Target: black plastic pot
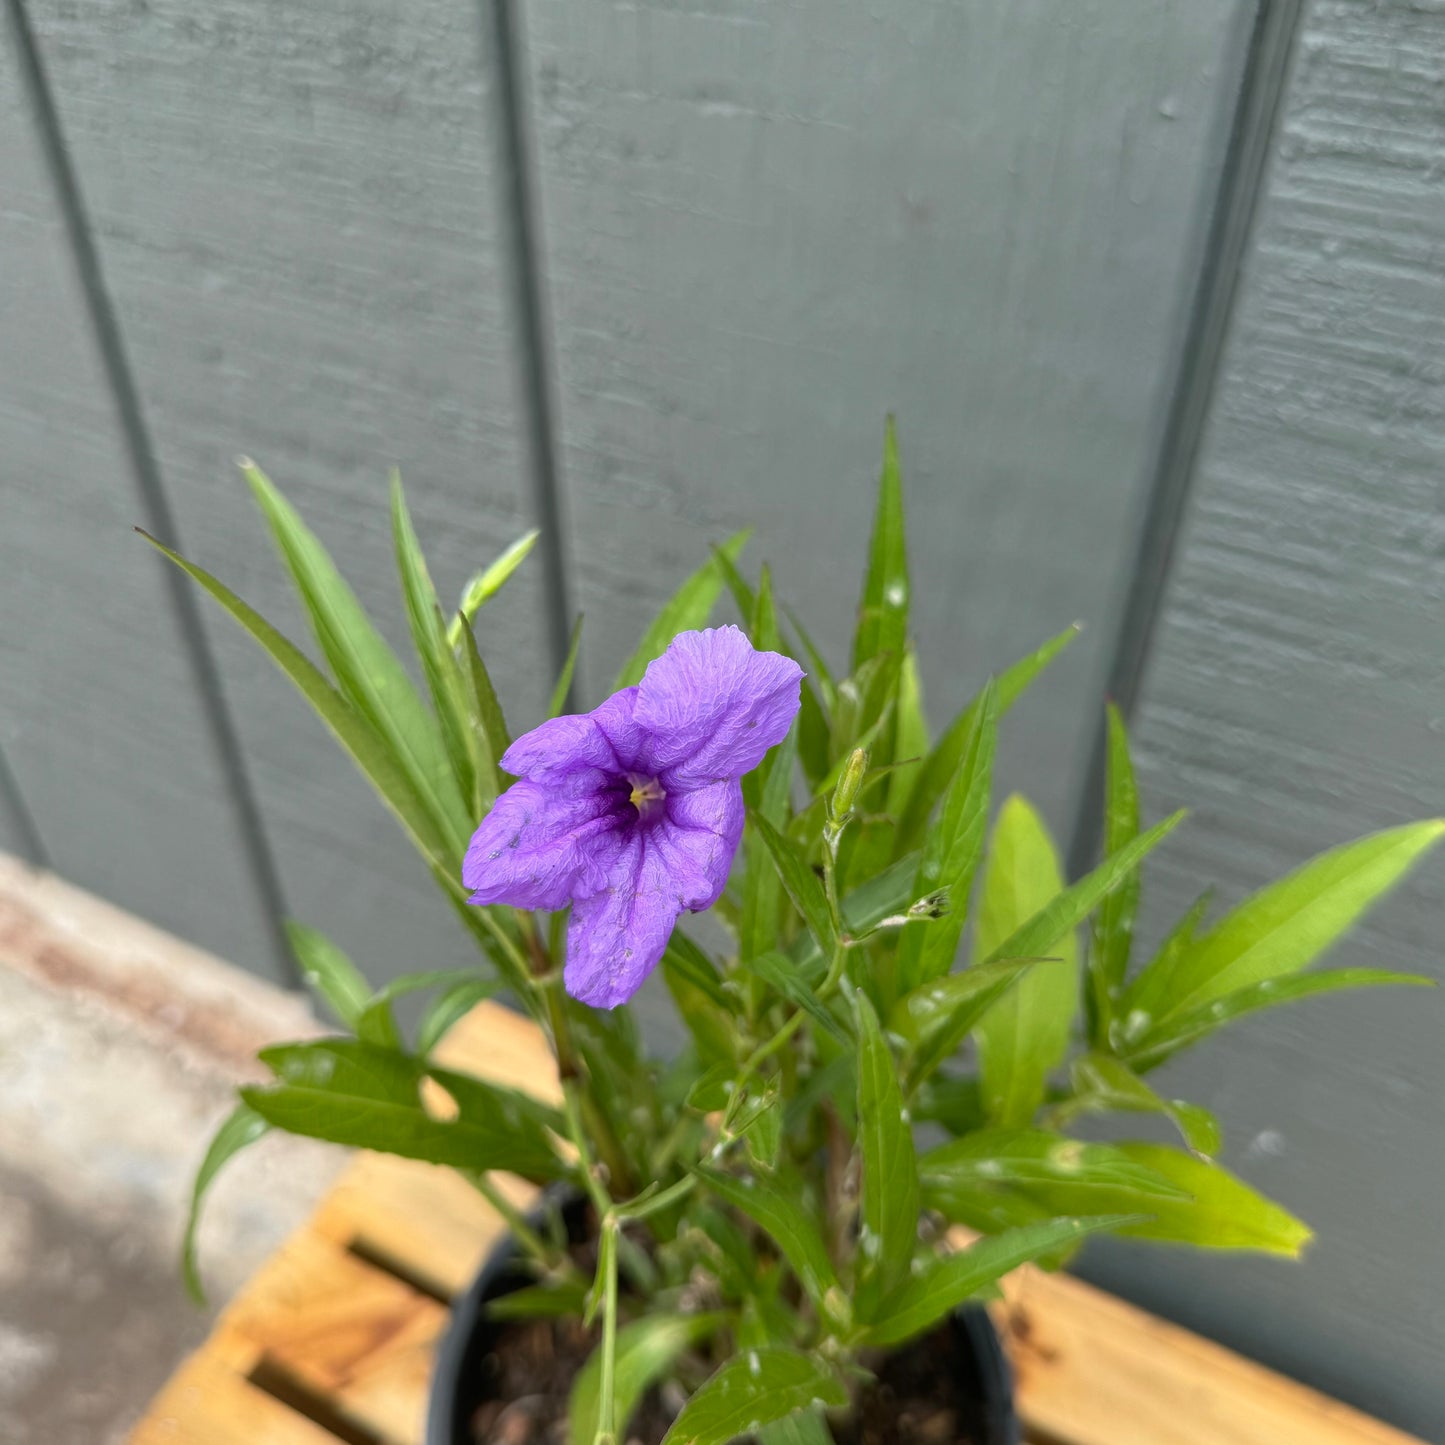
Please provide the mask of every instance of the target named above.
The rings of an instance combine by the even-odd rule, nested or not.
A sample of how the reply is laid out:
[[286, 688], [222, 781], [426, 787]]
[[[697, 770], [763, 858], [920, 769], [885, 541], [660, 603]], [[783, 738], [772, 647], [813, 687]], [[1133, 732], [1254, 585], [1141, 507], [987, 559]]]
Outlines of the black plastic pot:
[[[468, 1427], [479, 1406], [490, 1398], [487, 1361], [505, 1324], [488, 1322], [485, 1305], [534, 1282], [509, 1235], [498, 1242], [468, 1290], [454, 1304], [451, 1321], [439, 1349], [433, 1375], [427, 1422], [426, 1445], [474, 1445]], [[1020, 1431], [1014, 1408], [1011, 1372], [996, 1331], [986, 1309], [965, 1306], [950, 1317], [954, 1372], [975, 1404], [966, 1438], [978, 1445], [1020, 1445]], [[578, 1198], [563, 1205], [563, 1217], [572, 1236], [579, 1239], [586, 1220], [585, 1202]]]

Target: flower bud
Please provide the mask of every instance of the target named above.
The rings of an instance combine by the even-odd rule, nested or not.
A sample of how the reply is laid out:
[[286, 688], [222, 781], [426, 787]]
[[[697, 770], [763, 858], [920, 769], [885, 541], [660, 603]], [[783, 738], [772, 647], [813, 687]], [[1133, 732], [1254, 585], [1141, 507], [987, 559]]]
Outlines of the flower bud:
[[907, 911], [909, 919], [937, 919], [946, 916], [951, 910], [949, 890], [941, 889], [920, 898], [911, 905]]
[[830, 807], [830, 816], [835, 820], [841, 820], [850, 813], [866, 773], [869, 759], [866, 750], [857, 747], [849, 757], [835, 788]]

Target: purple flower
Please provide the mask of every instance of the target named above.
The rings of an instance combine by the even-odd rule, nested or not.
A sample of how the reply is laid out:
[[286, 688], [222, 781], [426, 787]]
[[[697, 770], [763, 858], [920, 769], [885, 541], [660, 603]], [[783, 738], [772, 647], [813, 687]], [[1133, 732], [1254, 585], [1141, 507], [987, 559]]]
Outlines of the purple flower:
[[462, 874], [473, 903], [555, 910], [572, 903], [565, 972], [566, 991], [591, 1006], [611, 1008], [631, 998], [659, 962], [680, 911], [707, 909], [721, 896], [744, 825], [741, 780], [787, 732], [799, 707], [802, 669], [784, 655], [756, 651], [742, 632], [732, 627], [681, 633], [647, 669], [641, 683], [614, 694], [592, 713], [554, 718], [511, 744], [501, 765], [519, 778], [499, 799], [472, 837]]

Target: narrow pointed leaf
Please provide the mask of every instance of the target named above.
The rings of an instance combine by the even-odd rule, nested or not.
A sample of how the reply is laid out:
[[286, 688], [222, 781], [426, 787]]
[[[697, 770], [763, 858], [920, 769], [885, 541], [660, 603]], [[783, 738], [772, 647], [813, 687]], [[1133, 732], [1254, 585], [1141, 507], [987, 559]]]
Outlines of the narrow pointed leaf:
[[384, 801], [391, 808], [426, 860], [446, 876], [451, 876], [451, 844], [408, 776], [373, 726], [341, 696], [317, 667], [293, 644], [218, 579], [137, 528], [146, 539], [212, 596], [273, 660], [322, 719]]
[[[1090, 951], [1090, 1037], [1097, 1043], [1108, 1039], [1114, 1009], [1127, 973], [1140, 893], [1139, 875], [1131, 874], [1100, 902], [1095, 920]], [[1140, 823], [1138, 792], [1124, 724], [1118, 708], [1111, 701], [1107, 708], [1107, 755], [1104, 821], [1104, 855], [1115, 855], [1138, 835]]]
[[1175, 1125], [1188, 1148], [1203, 1157], [1212, 1158], [1220, 1151], [1220, 1126], [1214, 1115], [1202, 1107], [1163, 1097], [1148, 1085], [1126, 1062], [1107, 1054], [1091, 1052], [1076, 1058], [1071, 1067], [1075, 1097], [1062, 1104], [1059, 1119], [1083, 1112], [1112, 1111], [1154, 1113], [1164, 1115]]
[[796, 964], [781, 953], [771, 951], [753, 958], [746, 966], [786, 1000], [804, 1011], [837, 1039], [846, 1043], [850, 1037], [843, 1024], [817, 997], [809, 983], [801, 976]]
[[271, 1124], [242, 1102], [233, 1110], [214, 1135], [195, 1177], [182, 1245], [182, 1272], [189, 1294], [199, 1306], [206, 1302], [197, 1256], [197, 1233], [204, 1200], [221, 1169], [237, 1154], [254, 1143], [269, 1131]]
[[507, 775], [501, 771], [500, 761], [510, 744], [511, 739], [502, 709], [471, 628], [463, 628], [460, 646], [457, 653], [469, 695], [469, 710], [473, 725], [480, 730], [486, 741], [486, 750], [490, 757], [493, 777], [493, 798], [505, 788]]
[[906, 651], [899, 679], [896, 708], [895, 759], [904, 764], [890, 774], [885, 811], [896, 820], [903, 816], [930, 746], [930, 738], [916, 654], [911, 647]]
[[320, 994], [343, 1025], [354, 1030], [358, 1019], [373, 995], [370, 983], [342, 950], [318, 930], [290, 920], [285, 925], [287, 937], [307, 985]]
[[969, 712], [971, 721], [957, 769], [936, 822], [927, 833], [915, 883], [915, 894], [920, 897], [939, 889], [947, 890], [951, 903], [951, 915], [935, 924], [914, 923], [903, 930], [896, 966], [898, 992], [908, 994], [928, 980], [949, 973], [965, 926], [975, 873], [983, 856], [998, 726], [996, 687], [990, 680]]
[[1128, 1059], [1135, 1069], [1151, 1069], [1186, 1047], [1213, 1033], [1216, 1029], [1254, 1012], [1328, 993], [1365, 987], [1397, 985], [1434, 987], [1434, 980], [1424, 976], [1372, 969], [1343, 969], [1268, 979], [1226, 995], [1199, 1009], [1173, 1016], [1145, 1037]]
[[457, 615], [451, 623], [448, 636], [449, 645], [455, 650], [460, 644], [462, 629], [471, 627], [481, 607], [495, 595], [526, 558], [540, 536], [540, 531], [533, 529], [514, 542], [490, 565], [471, 579], [463, 590]]
[[858, 1082], [858, 1140], [862, 1161], [861, 1220], [859, 1250], [861, 1262], [857, 1307], [866, 1320], [883, 1297], [907, 1274], [917, 1241], [919, 1206], [919, 1183], [912, 1131], [899, 1084], [896, 1066], [870, 1001], [861, 994], [856, 998], [859, 1029]]
[[383, 738], [458, 858], [466, 843], [470, 820], [447, 759], [439, 725], [427, 710], [401, 663], [371, 622], [324, 547], [277, 488], [249, 462], [242, 469], [299, 591], [317, 640], [336, 677], [340, 691]]
[[[745, 962], [771, 948], [777, 940], [781, 898], [779, 874], [770, 859], [767, 847], [755, 827], [749, 829], [744, 841], [745, 868], [743, 876], [739, 938], [739, 958]], [[757, 813], [780, 832], [786, 825], [790, 809], [790, 793], [797, 760], [798, 730], [795, 725], [764, 763], [762, 787]]]
[[881, 652], [901, 653], [907, 636], [909, 593], [902, 487], [895, 422], [889, 417], [886, 424], [883, 459], [867, 569], [853, 651], [854, 671]]
[[[666, 603], [644, 635], [637, 649], [618, 675], [614, 688], [621, 689], [639, 683], [648, 664], [663, 653], [670, 642], [680, 632], [706, 626], [723, 584], [723, 578], [715, 561], [711, 558], [689, 578]], [[735, 563], [751, 533], [745, 530], [734, 535], [719, 549]]]
[[750, 620], [750, 634], [754, 647], [760, 650], [779, 652], [783, 647], [779, 630], [770, 569], [765, 563], [760, 570], [760, 579]]
[[808, 926], [825, 958], [830, 958], [839, 944], [822, 883], [796, 846], [764, 818], [755, 813], [749, 819], [763, 841], [787, 893]]
[[1151, 969], [1130, 996], [1127, 1006], [1160, 1021], [1178, 1016], [1260, 982], [1303, 971], [1374, 903], [1445, 833], [1445, 821], [1434, 819], [1376, 833], [1316, 857], [1296, 872], [1253, 895], [1183, 952], [1167, 975]]
[[837, 1289], [838, 1282], [817, 1222], [803, 1208], [783, 1183], [771, 1178], [745, 1180], [708, 1165], [700, 1165], [696, 1171], [715, 1193], [761, 1227], [774, 1242], [808, 1295], [820, 1305], [831, 1289]]
[[399, 474], [392, 472], [391, 507], [395, 553], [408, 621], [457, 786], [468, 807], [469, 820], [475, 822], [496, 794], [479, 790], [479, 784], [488, 777], [490, 760], [485, 753], [485, 740], [471, 724], [465, 679], [447, 637], [435, 591], [408, 510]]
[[[1005, 957], [1034, 957], [1048, 950], [1063, 960], [1062, 966], [1035, 968], [1017, 982], [984, 1015], [977, 1026], [980, 1074], [985, 1103], [993, 1123], [1014, 1127], [1027, 1125], [1044, 1097], [1048, 1076], [1067, 1052], [1077, 995], [1077, 955], [1070, 917], [1060, 916], [1061, 927], [1030, 931], [1025, 947], [1015, 946], [1027, 922], [1053, 906], [1062, 888], [1057, 852], [1041, 818], [1025, 800], [1015, 795], [1004, 804], [994, 831], [975, 938], [975, 954], [986, 963]], [[1048, 942], [1036, 947], [1034, 940], [1047, 934]]]
[[[984, 1129], [927, 1152], [918, 1162], [926, 1202], [952, 1219], [966, 1216], [953, 1205], [970, 1199], [981, 1190], [1017, 1187], [1052, 1213], [1106, 1212], [1123, 1207], [1123, 1196], [1133, 1196], [1128, 1207], [1139, 1210], [1159, 1199], [1190, 1199], [1189, 1191], [1166, 1176], [1136, 1161], [1111, 1144], [1082, 1142], [1039, 1130]], [[1110, 1201], [1099, 1207], [1094, 1200], [1096, 1190], [1110, 1190]]]
[[[979, 707], [980, 698], [976, 697], [951, 724], [922, 764], [899, 829], [899, 846], [906, 849], [918, 845], [933, 809], [956, 773], [973, 723], [972, 713]], [[1003, 672], [995, 680], [998, 714], [1001, 719], [1036, 678], [1079, 635], [1080, 629], [1076, 623]]]
[[991, 1008], [1034, 966], [1065, 968], [1063, 959], [1004, 959], [980, 964], [923, 984], [899, 1001], [890, 1015], [890, 1028], [906, 1040], [905, 1069], [910, 1092], [956, 1052], [966, 1037]]
[[485, 1313], [487, 1320], [495, 1322], [580, 1315], [585, 1306], [587, 1291], [581, 1283], [570, 1279], [525, 1287], [487, 1302]]
[[868, 1330], [869, 1343], [880, 1346], [896, 1345], [924, 1332], [964, 1302], [975, 1297], [1016, 1268], [1041, 1257], [1069, 1248], [1092, 1233], [1115, 1229], [1135, 1216], [1125, 1214], [1051, 1220], [1010, 1230], [994, 1237], [977, 1240], [966, 1249], [944, 1258], [920, 1276], [908, 1279], [885, 1304], [885, 1314]]
[[662, 1445], [725, 1445], [737, 1437], [749, 1435], [778, 1420], [815, 1407], [841, 1408], [849, 1402], [847, 1392], [834, 1371], [817, 1356], [779, 1347], [764, 1347], [744, 1352], [728, 1361], [690, 1398], [663, 1439]]
[[[563, 1127], [555, 1112], [517, 1092], [423, 1064], [397, 1051], [353, 1040], [322, 1040], [265, 1049], [260, 1057], [281, 1081], [272, 1087], [242, 1089], [242, 1099], [273, 1126], [309, 1137], [472, 1170], [504, 1169], [538, 1181], [563, 1177], [567, 1171], [548, 1144], [544, 1129]], [[422, 1104], [422, 1079], [428, 1075], [437, 1082], [456, 1105], [456, 1118], [435, 1118]]]
[[431, 1053], [455, 1024], [459, 1022], [479, 1004], [496, 994], [497, 983], [474, 974], [470, 979], [462, 979], [442, 990], [423, 1015], [418, 1028], [416, 1046], [418, 1054], [425, 1058]]
[[[614, 1423], [623, 1440], [630, 1418], [647, 1390], [669, 1371], [679, 1356], [717, 1331], [725, 1317], [717, 1313], [688, 1315], [662, 1314], [648, 1316], [622, 1327], [617, 1334], [614, 1373]], [[593, 1445], [598, 1426], [601, 1374], [601, 1348], [592, 1353], [575, 1379], [569, 1401], [568, 1429], [571, 1445]]]

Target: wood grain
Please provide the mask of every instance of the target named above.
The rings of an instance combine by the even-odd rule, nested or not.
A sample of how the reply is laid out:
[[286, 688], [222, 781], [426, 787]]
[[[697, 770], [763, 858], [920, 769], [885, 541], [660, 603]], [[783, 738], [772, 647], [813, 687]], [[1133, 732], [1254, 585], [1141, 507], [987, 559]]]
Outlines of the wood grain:
[[270, 936], [189, 657], [164, 584], [129, 529], [143, 514], [134, 474], [75, 268], [13, 33], [0, 16], [0, 336], [0, 457], [0, 746], [53, 866], [93, 891], [263, 973], [273, 972]]
[[1027, 786], [1062, 824], [1102, 684], [1100, 670], [1121, 567], [1129, 553], [1150, 432], [1176, 340], [1176, 312], [1195, 271], [1200, 202], [1218, 157], [1247, 7], [1230, 0], [985, 3], [721, 0], [534, 0], [527, 8], [548, 281], [556, 327], [562, 445], [587, 631], [588, 695], [600, 695], [658, 603], [716, 542], [742, 525], [758, 529], [751, 560], [768, 558], [837, 663], [851, 631], [887, 409], [898, 411], [911, 512], [915, 617], [934, 716], [945, 718], [987, 675], [1079, 617], [1094, 628], [1010, 723], [1003, 781]]
[[[199, 7], [177, 0], [135, 6], [86, 0], [35, 7], [35, 20], [186, 550], [300, 639], [307, 633], [233, 460], [254, 455], [313, 523], [388, 636], [404, 647], [407, 628], [395, 580], [385, 494], [388, 467], [401, 466], [442, 597], [452, 605], [465, 579], [532, 523], [514, 396], [513, 331], [493, 240], [496, 182], [487, 58], [476, 9], [447, 0], [396, 7], [377, 0], [329, 0], [304, 6], [231, 0]], [[374, 978], [466, 961], [472, 950], [397, 828], [322, 728], [247, 640], [208, 603], [206, 616], [292, 912], [335, 936]], [[539, 572], [530, 566], [483, 616], [482, 640], [515, 725], [536, 721], [552, 680], [543, 645]], [[117, 648], [110, 667], [143, 675], [151, 649]], [[117, 532], [117, 546], [137, 570], [166, 565]], [[226, 874], [213, 869], [209, 905], [224, 912]], [[138, 816], [128, 831], [147, 851], [150, 822]], [[85, 679], [91, 698], [103, 692], [100, 675]], [[164, 862], [149, 860], [154, 878], [167, 882]]]
[[[289, 1425], [276, 1398], [257, 1400], [257, 1383], [295, 1382], [328, 1412], [389, 1445], [420, 1445], [430, 1351], [444, 1325], [445, 1309], [435, 1302], [463, 1290], [501, 1226], [476, 1193], [447, 1171], [411, 1162], [362, 1154], [305, 1229], [273, 1259], [223, 1317], [211, 1342], [178, 1373], [131, 1439], [131, 1445], [224, 1445], [235, 1437], [215, 1412], [237, 1413], [269, 1445], [314, 1445], [314, 1426], [298, 1413]], [[1033, 1445], [1412, 1445], [1411, 1438], [1074, 1279], [1027, 1269], [1011, 1277], [996, 1315], [1017, 1376], [1018, 1407]], [[452, 1032], [445, 1049], [448, 1064], [554, 1095], [553, 1065], [534, 1026], [512, 1013], [484, 1004]], [[524, 1202], [528, 1191], [516, 1184], [512, 1197]]]
[[[1441, 460], [1445, 456], [1444, 205], [1438, 171], [1445, 144], [1445, 16], [1438, 4], [1320, 2], [1308, 11], [1181, 544], [1137, 718], [1143, 788], [1154, 817], [1183, 802], [1195, 809], [1146, 883], [1151, 937], [1212, 880], [1228, 903], [1322, 849], [1363, 832], [1445, 810], [1445, 657], [1439, 644], [1445, 596]], [[1300, 1267], [1115, 1251], [1095, 1253], [1093, 1275], [1113, 1288], [1415, 1431], [1438, 1438], [1445, 1418], [1445, 1256], [1439, 1246], [1440, 1141], [1445, 1135], [1445, 1012], [1437, 995], [1380, 992], [1279, 1011], [1233, 1028], [1163, 1075], [1165, 1091], [1215, 1108], [1224, 1122], [1227, 1160], [1314, 1225], [1319, 1237]], [[1420, 971], [1445, 980], [1438, 939], [1445, 908], [1445, 862], [1436, 856], [1327, 962]]]

